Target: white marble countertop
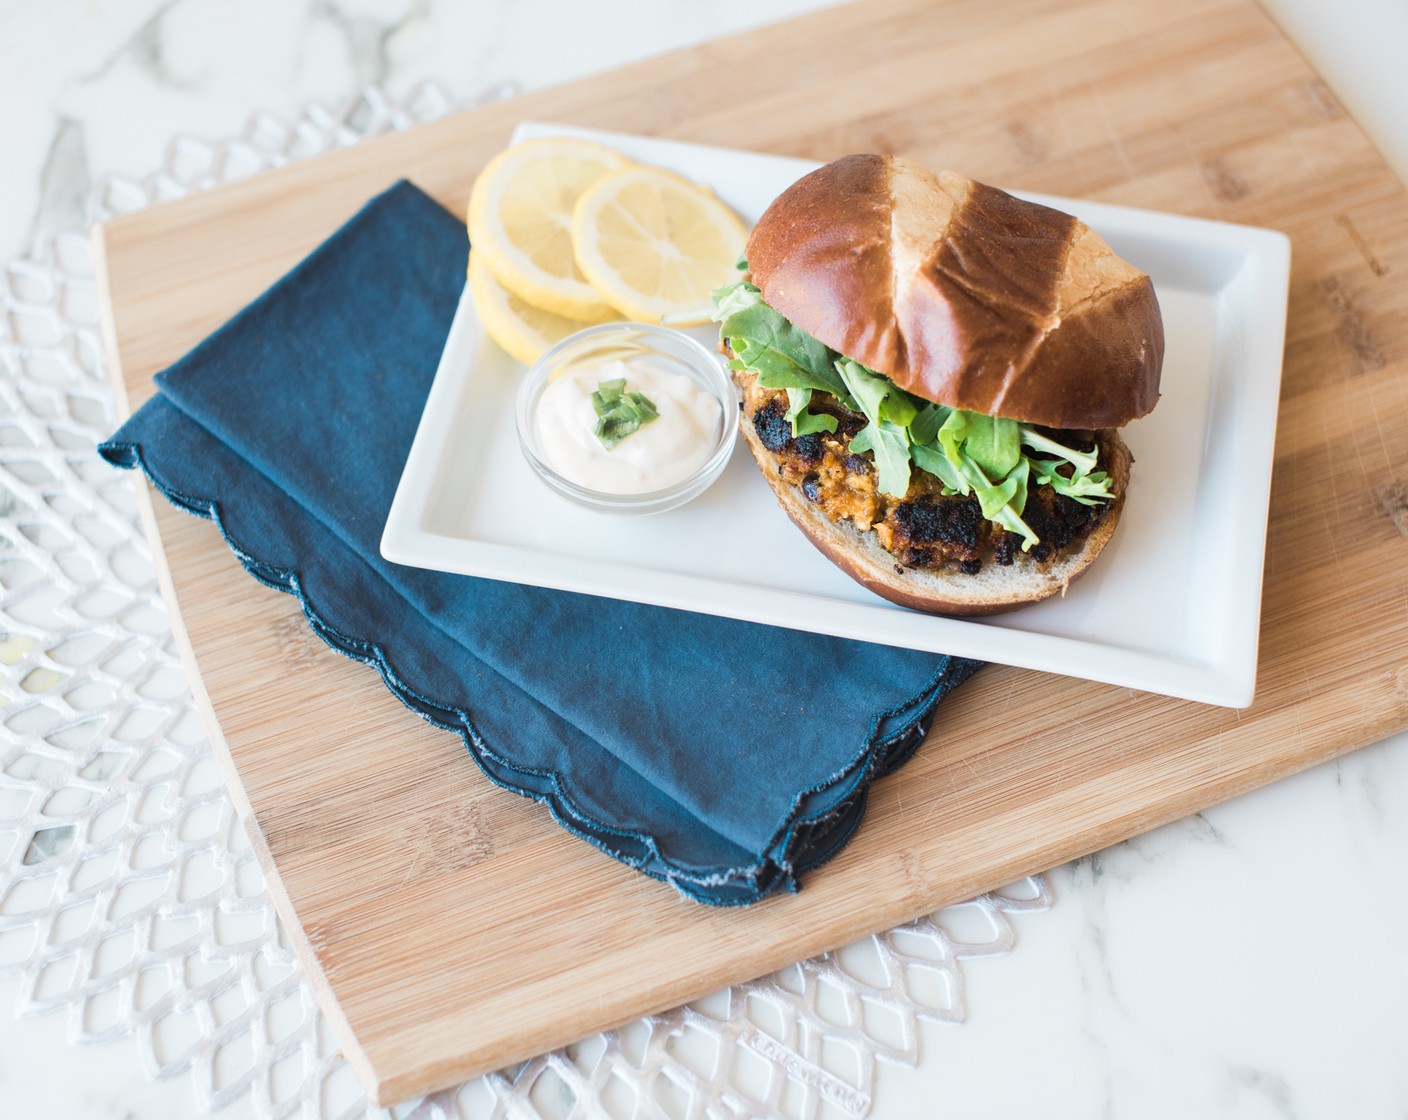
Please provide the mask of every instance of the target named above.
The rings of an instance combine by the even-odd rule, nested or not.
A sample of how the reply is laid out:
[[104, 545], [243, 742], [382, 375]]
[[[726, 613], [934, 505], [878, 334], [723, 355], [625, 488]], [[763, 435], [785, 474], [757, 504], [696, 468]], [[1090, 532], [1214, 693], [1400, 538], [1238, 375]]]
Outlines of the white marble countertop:
[[[1382, 1117], [1408, 1115], [1408, 811], [1408, 734], [1399, 736], [1050, 873], [1052, 909], [1017, 919], [1018, 944], [1010, 954], [965, 965], [967, 1021], [958, 1027], [924, 1026], [918, 1067], [881, 1067], [871, 1115], [879, 1120], [916, 1120], [941, 1113], [969, 1117]], [[214, 139], [235, 135], [255, 109], [293, 119], [313, 98], [336, 102], [371, 82], [400, 95], [428, 78], [458, 98], [475, 98], [507, 83], [526, 90], [823, 5], [811, 0], [686, 0], [455, 4], [447, 0], [94, 0], [0, 6], [0, 262], [22, 258], [43, 231], [81, 229], [93, 181], [105, 171], [140, 176], [161, 165], [169, 139], [179, 133]], [[0, 980], [0, 1115], [150, 1119], [198, 1115], [188, 1081], [146, 1082], [129, 1039], [80, 1049], [69, 1046], [60, 1014], [20, 1022], [10, 1014], [14, 985]], [[1408, 10], [1401, 0], [1265, 0], [1269, 9], [1404, 178], [1408, 173], [1408, 74], [1402, 64]], [[253, 1116], [243, 1099], [220, 1115]]]

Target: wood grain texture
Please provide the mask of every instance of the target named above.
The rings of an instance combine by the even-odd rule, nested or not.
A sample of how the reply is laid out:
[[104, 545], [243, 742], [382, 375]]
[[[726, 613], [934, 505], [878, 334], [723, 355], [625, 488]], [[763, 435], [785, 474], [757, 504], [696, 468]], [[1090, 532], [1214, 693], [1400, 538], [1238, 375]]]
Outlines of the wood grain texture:
[[238, 805], [351, 1061], [377, 1100], [403, 1099], [678, 1003], [1108, 845], [1401, 729], [1408, 718], [1408, 198], [1367, 139], [1251, 0], [1018, 0], [1005, 4], [892, 0], [839, 8], [455, 117], [117, 220], [100, 230], [113, 366], [131, 408], [151, 394], [151, 377], [289, 268], [372, 194], [404, 175], [459, 211], [476, 172], [522, 119], [546, 119], [824, 159], [859, 150], [889, 151], [1006, 186], [1276, 227], [1293, 239], [1291, 303], [1271, 509], [1257, 703], [1242, 713], [997, 666], [987, 669], [945, 703], [931, 740], [900, 773], [876, 786], [862, 831], [801, 893], [742, 910], [709, 911], [618, 865], [559, 829], [540, 807], [492, 788], [453, 737], [418, 721], [377, 684], [372, 670], [336, 656], [308, 634], [295, 602], [248, 579], [212, 527], [156, 501], [148, 511], [166, 593]]

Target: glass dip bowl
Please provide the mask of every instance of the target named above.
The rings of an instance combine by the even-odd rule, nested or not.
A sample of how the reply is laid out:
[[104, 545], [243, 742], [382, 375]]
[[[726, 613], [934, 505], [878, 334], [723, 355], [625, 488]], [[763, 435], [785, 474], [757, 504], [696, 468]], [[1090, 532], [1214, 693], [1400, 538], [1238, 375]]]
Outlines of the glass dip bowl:
[[[724, 470], [736, 444], [738, 395], [720, 356], [678, 329], [637, 322], [612, 322], [583, 329], [550, 348], [527, 371], [517, 393], [515, 415], [520, 447], [527, 462], [550, 487], [576, 504], [597, 511], [621, 514], [653, 514], [676, 508], [702, 494]], [[589, 487], [557, 471], [543, 443], [539, 407], [544, 391], [563, 376], [617, 362], [647, 365], [658, 371], [684, 376], [719, 405], [719, 418], [708, 453], [699, 466], [686, 476], [663, 487], [634, 493], [618, 493]]]

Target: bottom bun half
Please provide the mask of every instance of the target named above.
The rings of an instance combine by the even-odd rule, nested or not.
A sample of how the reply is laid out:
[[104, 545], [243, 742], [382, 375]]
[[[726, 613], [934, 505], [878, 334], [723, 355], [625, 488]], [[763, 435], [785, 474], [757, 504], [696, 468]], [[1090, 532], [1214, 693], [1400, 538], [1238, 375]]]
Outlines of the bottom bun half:
[[1091, 564], [1112, 538], [1122, 511], [1133, 456], [1115, 429], [1100, 430], [1096, 435], [1102, 449], [1101, 467], [1108, 472], [1115, 497], [1098, 524], [1078, 543], [1043, 565], [1020, 551], [1010, 566], [988, 563], [972, 576], [952, 569], [924, 569], [905, 566], [881, 546], [873, 531], [856, 529], [849, 520], [833, 521], [805, 496], [801, 488], [779, 477], [778, 458], [763, 445], [746, 414], [740, 413], [740, 432], [784, 511], [815, 547], [849, 576], [874, 593], [901, 606], [923, 612], [953, 616], [981, 616], [1005, 612], [1063, 593]]

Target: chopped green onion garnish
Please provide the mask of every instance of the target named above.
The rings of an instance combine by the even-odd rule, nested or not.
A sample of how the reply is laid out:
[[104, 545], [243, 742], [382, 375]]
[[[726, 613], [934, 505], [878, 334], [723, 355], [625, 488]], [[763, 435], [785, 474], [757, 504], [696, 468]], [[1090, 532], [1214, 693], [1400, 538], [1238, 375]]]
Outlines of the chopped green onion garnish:
[[659, 413], [652, 401], [639, 391], [625, 392], [625, 378], [600, 382], [591, 398], [598, 420], [594, 430], [597, 437], [607, 450], [613, 450], [621, 441], [647, 423], [656, 419]]

